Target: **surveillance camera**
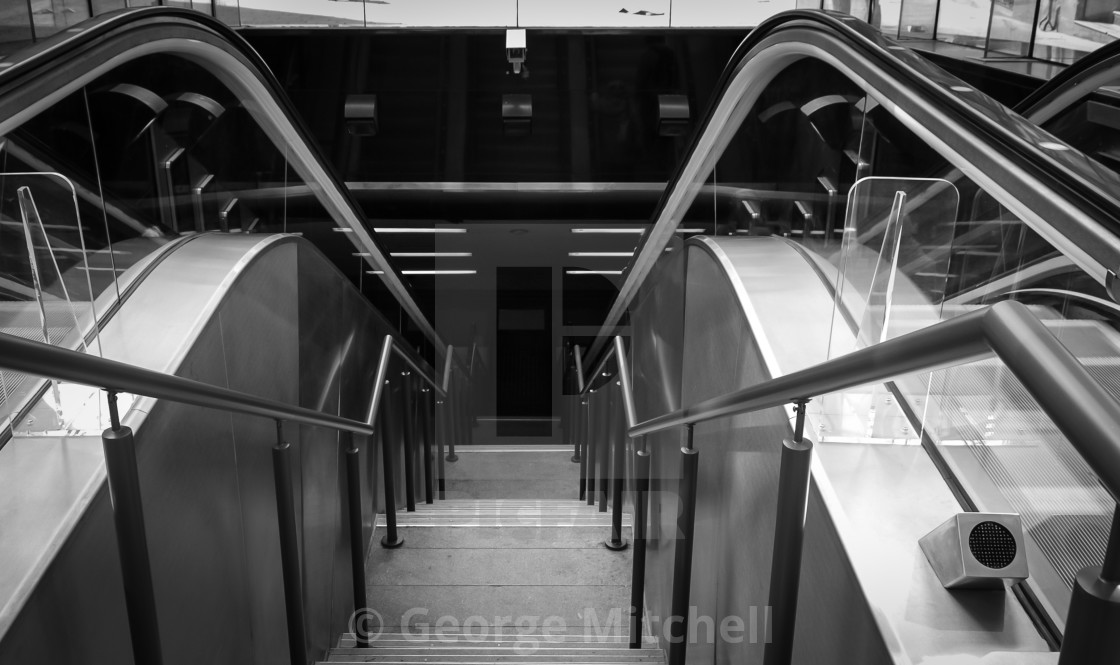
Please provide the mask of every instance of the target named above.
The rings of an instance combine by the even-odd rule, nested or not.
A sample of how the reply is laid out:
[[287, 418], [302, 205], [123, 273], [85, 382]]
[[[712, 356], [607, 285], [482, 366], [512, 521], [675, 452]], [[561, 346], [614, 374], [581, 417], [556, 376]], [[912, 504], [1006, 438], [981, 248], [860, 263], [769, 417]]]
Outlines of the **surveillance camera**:
[[526, 41], [526, 29], [508, 29], [506, 35], [506, 58], [512, 67], [514, 74], [521, 74], [522, 65], [526, 59], [527, 50]]

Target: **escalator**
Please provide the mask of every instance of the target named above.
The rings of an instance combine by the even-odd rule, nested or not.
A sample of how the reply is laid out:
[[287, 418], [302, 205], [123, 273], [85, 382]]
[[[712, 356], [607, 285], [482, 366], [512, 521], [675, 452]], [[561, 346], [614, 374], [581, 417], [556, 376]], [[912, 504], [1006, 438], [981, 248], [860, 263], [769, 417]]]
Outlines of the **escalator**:
[[[625, 275], [625, 284], [584, 364], [602, 440], [625, 447], [619, 382], [593, 360], [627, 315], [636, 418], [643, 420], [883, 343], [1010, 298], [1022, 302], [1109, 388], [1119, 393], [1116, 265], [1120, 265], [1120, 180], [1097, 160], [1013, 114], [850, 17], [793, 11], [763, 23], [739, 48]], [[348, 418], [364, 418], [384, 385], [395, 413], [419, 414], [420, 376], [456, 364], [345, 191], [331, 174], [269, 73], [234, 33], [196, 13], [158, 9], [103, 16], [19, 55], [0, 74], [0, 135], [5, 136], [0, 205], [6, 332]], [[1004, 366], [987, 358], [811, 400], [808, 431], [818, 447], [807, 516], [796, 662], [1056, 662], [1075, 574], [1104, 558], [1116, 488], [1105, 488]], [[163, 648], [167, 662], [284, 662], [287, 631], [269, 463], [273, 423], [137, 396], [122, 413], [137, 437]], [[0, 578], [0, 663], [128, 662], [132, 654], [97, 432], [107, 426], [100, 391], [22, 376], [5, 395], [11, 438], [0, 450], [0, 512], [21, 538]], [[779, 467], [777, 443], [790, 436], [792, 411], [773, 408], [688, 428], [688, 446], [699, 451], [694, 564], [677, 565], [681, 434], [659, 433], [644, 438], [654, 470], [645, 574], [635, 576], [648, 601], [634, 611], [675, 662], [761, 662], [766, 639], [722, 634], [727, 618], [765, 617]], [[386, 504], [415, 500], [421, 453], [401, 443], [408, 424], [362, 441], [361, 516], [343, 510], [342, 438], [307, 425], [286, 429], [298, 452], [297, 529], [307, 640], [293, 661], [320, 660], [346, 631], [353, 609], [343, 525], [360, 516], [361, 557]], [[917, 540], [958, 511], [1019, 513], [1031, 576], [1025, 581], [970, 595], [942, 589]], [[686, 603], [714, 625], [708, 636], [673, 647], [688, 621], [673, 621], [681, 587]], [[421, 352], [374, 374], [385, 335]], [[617, 486], [636, 466], [604, 454], [586, 465]], [[712, 226], [714, 235], [683, 240], [674, 231], [693, 221]], [[380, 457], [387, 447], [409, 456], [404, 474]], [[383, 501], [381, 478], [402, 480]]]
[[[763, 23], [740, 47], [630, 266], [618, 299], [590, 352], [593, 361], [606, 349], [623, 312], [628, 315], [638, 423], [730, 401], [736, 392], [1010, 299], [1022, 303], [1081, 361], [1094, 380], [1119, 397], [1116, 286], [1120, 181], [1100, 153], [1034, 126], [861, 24], [844, 17], [792, 11]], [[1106, 560], [1117, 491], [1104, 485], [1003, 362], [987, 359], [811, 399], [805, 431], [816, 444], [794, 662], [958, 662], [1055, 662], [1078, 573]], [[658, 632], [669, 634], [680, 573], [680, 498], [657, 488], [680, 482], [682, 440], [700, 454], [690, 604], [700, 616], [742, 617], [766, 602], [781, 439], [790, 439], [793, 406], [700, 422], [692, 429], [646, 435], [652, 470], [646, 606]], [[1030, 576], [988, 596], [944, 590], [933, 574], [917, 542], [955, 512], [1015, 513], [1021, 517]], [[703, 640], [688, 647], [687, 661], [761, 660], [764, 644]], [[677, 224], [714, 224], [718, 235], [681, 241], [672, 236]], [[613, 394], [609, 381], [595, 380], [599, 393]], [[1103, 647], [1095, 663], [1116, 657]]]
[[[463, 351], [445, 347], [346, 190], [341, 186], [256, 52], [226, 27], [194, 11], [154, 9], [101, 16], [4, 60], [0, 130], [0, 333], [351, 419], [363, 419], [378, 395], [389, 408], [423, 417], [430, 391], [418, 379], [441, 374], [441, 395], [466, 392]], [[164, 649], [186, 660], [280, 662], [288, 657], [275, 502], [269, 450], [278, 428], [266, 420], [113, 391], [121, 422], [135, 432]], [[129, 619], [112, 519], [119, 497], [109, 497], [99, 432], [118, 425], [101, 389], [0, 369], [0, 487], [4, 562], [0, 576], [0, 662], [130, 662]], [[307, 585], [306, 659], [318, 658], [336, 641], [353, 606], [343, 593], [351, 572], [339, 559], [347, 544], [344, 525], [354, 512], [339, 504], [344, 448], [338, 431], [290, 424], [281, 430], [298, 457], [294, 465], [299, 557], [305, 574], [323, 582]], [[377, 437], [354, 437], [362, 468], [360, 531], [372, 536], [377, 511], [424, 496], [411, 471], [434, 481], [422, 452], [406, 444], [400, 421]], [[50, 617], [64, 608], [86, 615], [80, 627], [55, 640]], [[385, 338], [395, 339], [397, 353], [380, 360], [391, 371], [384, 388], [373, 388]], [[392, 447], [398, 447], [395, 465], [386, 463]]]

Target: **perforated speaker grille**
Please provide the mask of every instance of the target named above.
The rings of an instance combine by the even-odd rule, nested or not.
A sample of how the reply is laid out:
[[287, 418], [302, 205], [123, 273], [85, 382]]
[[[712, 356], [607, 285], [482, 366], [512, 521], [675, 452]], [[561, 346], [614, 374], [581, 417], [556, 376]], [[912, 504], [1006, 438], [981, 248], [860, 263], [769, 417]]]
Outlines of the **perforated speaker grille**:
[[997, 569], [1008, 567], [1014, 559], [1017, 551], [1017, 546], [1013, 534], [1003, 525], [993, 521], [985, 521], [976, 525], [969, 533], [969, 550], [977, 561], [988, 568]]

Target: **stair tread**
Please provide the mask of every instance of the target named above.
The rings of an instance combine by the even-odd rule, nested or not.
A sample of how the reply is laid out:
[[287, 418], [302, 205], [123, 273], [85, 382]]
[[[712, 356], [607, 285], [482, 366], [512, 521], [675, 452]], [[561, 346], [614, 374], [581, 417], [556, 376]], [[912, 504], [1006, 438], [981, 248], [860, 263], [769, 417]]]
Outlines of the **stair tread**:
[[[517, 639], [524, 640], [532, 639], [555, 644], [569, 644], [573, 643], [607, 645], [627, 645], [629, 638], [625, 635], [610, 634], [602, 635], [579, 633], [565, 633], [553, 632], [547, 633], [518, 631], [514, 626], [487, 626], [485, 633], [448, 629], [427, 633], [417, 631], [407, 632], [386, 629], [379, 634], [378, 642], [399, 641], [422, 641], [421, 635], [430, 635], [427, 641], [445, 644], [454, 644], [458, 643], [477, 644], [496, 641], [505, 642]], [[348, 641], [352, 645], [355, 638], [353, 633], [345, 633], [340, 636], [339, 646], [344, 647], [343, 643]], [[657, 646], [657, 639], [646, 634], [643, 638], [643, 643], [647, 646]]]
[[[420, 661], [396, 661], [396, 659], [349, 659], [340, 662], [333, 659], [329, 661], [320, 661], [319, 664], [336, 663], [380, 663], [384, 664], [397, 663], [401, 664], [422, 663], [429, 665], [484, 665], [495, 662], [485, 658], [481, 658], [474, 661], [459, 661], [459, 659], [424, 659]], [[532, 661], [532, 659], [520, 659], [520, 661], [500, 661], [504, 663], [520, 663], [524, 665], [569, 665], [574, 662], [583, 665], [608, 665], [616, 663], [625, 663], [634, 661], [618, 661], [608, 658], [601, 658], [590, 661]], [[662, 663], [661, 658], [651, 662]]]
[[395, 649], [347, 649], [332, 651], [331, 656], [357, 660], [364, 658], [399, 658], [406, 659], [427, 657], [444, 659], [457, 658], [497, 658], [506, 659], [528, 657], [538, 660], [553, 658], [560, 659], [583, 658], [620, 658], [645, 661], [658, 658], [659, 654], [650, 649], [615, 649], [551, 651], [529, 647], [510, 647], [503, 649], [475, 650], [443, 650], [432, 648], [420, 648], [410, 651]]
[[[520, 636], [514, 635], [502, 636], [502, 639], [472, 640], [458, 639], [459, 636], [451, 636], [447, 639], [394, 638], [395, 636], [382, 634], [371, 645], [363, 647], [339, 645], [336, 649], [357, 652], [365, 652], [387, 649], [421, 649], [432, 648], [476, 650], [495, 650], [520, 648], [527, 644], [533, 645], [537, 651], [630, 651], [628, 640], [606, 642], [596, 641], [589, 638], [582, 640], [555, 640], [551, 637], [541, 636]], [[652, 648], [656, 646], [656, 642], [645, 642], [642, 648]], [[642, 651], [642, 649], [633, 649], [632, 651]], [[575, 637], [588, 637], [580, 635]]]

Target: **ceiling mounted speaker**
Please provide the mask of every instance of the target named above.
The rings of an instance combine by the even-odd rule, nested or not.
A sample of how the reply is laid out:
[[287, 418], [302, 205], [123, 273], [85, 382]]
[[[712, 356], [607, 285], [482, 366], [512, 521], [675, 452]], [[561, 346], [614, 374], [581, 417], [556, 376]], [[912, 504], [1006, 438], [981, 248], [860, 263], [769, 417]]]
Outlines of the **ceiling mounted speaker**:
[[674, 137], [683, 135], [687, 132], [690, 122], [690, 110], [687, 96], [679, 94], [658, 94], [658, 135], [664, 137]]
[[920, 546], [944, 587], [952, 589], [963, 588], [997, 588], [1003, 586], [1004, 580], [1019, 581], [1027, 578], [1029, 573], [1024, 545], [1021, 520], [1019, 514], [959, 513], [942, 524], [921, 539]]
[[346, 97], [344, 108], [344, 116], [347, 133], [354, 136], [373, 136], [377, 134], [379, 126], [377, 98], [376, 94], [351, 94]]
[[502, 99], [502, 113], [503, 131], [506, 136], [526, 136], [531, 134], [532, 118], [532, 96], [528, 94], [503, 94]]

